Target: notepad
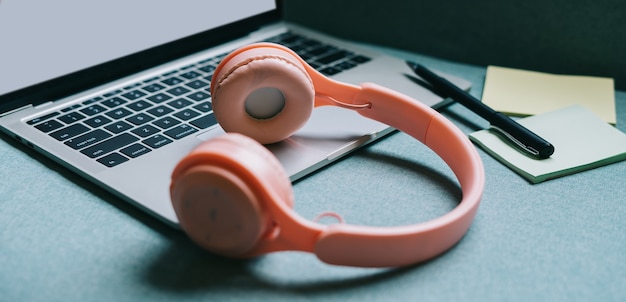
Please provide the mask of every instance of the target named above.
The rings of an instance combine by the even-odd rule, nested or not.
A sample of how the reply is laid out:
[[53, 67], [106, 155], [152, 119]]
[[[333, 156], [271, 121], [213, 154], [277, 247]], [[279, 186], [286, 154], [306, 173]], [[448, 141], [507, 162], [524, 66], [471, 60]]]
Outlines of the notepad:
[[572, 75], [560, 75], [502, 67], [494, 66], [488, 66], [486, 75], [482, 98], [482, 102], [494, 109], [509, 115], [524, 116], [539, 114], [576, 104], [584, 105], [605, 121], [612, 124], [616, 124], [616, 117], [614, 87], [614, 80], [610, 78]]
[[626, 159], [626, 135], [600, 118], [590, 110], [580, 105], [574, 105], [565, 108], [516, 120], [521, 124], [553, 144], [555, 148], [555, 152], [550, 158], [541, 160], [529, 157], [511, 146], [509, 142], [490, 129], [478, 131], [470, 134], [470, 139], [492, 156], [531, 182], [536, 183], [613, 163]]

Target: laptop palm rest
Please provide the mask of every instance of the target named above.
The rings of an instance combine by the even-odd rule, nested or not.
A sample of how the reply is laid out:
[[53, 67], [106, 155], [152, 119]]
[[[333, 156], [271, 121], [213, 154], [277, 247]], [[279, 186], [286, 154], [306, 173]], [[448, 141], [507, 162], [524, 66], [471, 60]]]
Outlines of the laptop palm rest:
[[[318, 168], [325, 165], [367, 143], [379, 136], [391, 132], [390, 127], [381, 123], [363, 117], [348, 109], [333, 107], [321, 107], [315, 109], [306, 124], [289, 138], [278, 143], [265, 145], [279, 160], [292, 181], [297, 179]], [[210, 131], [197, 136], [198, 140], [205, 141], [222, 133], [221, 128], [220, 131]]]

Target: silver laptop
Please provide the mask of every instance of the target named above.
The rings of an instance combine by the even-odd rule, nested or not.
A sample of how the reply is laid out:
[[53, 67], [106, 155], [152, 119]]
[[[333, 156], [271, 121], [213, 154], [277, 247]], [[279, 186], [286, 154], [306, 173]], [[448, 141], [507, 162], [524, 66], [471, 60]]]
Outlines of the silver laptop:
[[[177, 220], [170, 203], [168, 191], [171, 171], [178, 161], [199, 143], [224, 133], [213, 117], [208, 86], [214, 69], [224, 55], [237, 47], [254, 42], [271, 41], [288, 45], [323, 73], [338, 80], [351, 83], [374, 82], [407, 94], [431, 106], [438, 106], [442, 99], [408, 78], [411, 73], [404, 61], [377, 53], [350, 43], [281, 21], [280, 6], [272, 0], [184, 1], [113, 0], [93, 2], [58, 0], [39, 2], [36, 6], [26, 1], [1, 1], [0, 7], [0, 129], [12, 137], [170, 224], [177, 226]], [[392, 131], [388, 126], [363, 118], [347, 109], [317, 108], [305, 127], [286, 141], [268, 147], [280, 160], [293, 181]], [[465, 90], [471, 85], [462, 79], [448, 77]]]

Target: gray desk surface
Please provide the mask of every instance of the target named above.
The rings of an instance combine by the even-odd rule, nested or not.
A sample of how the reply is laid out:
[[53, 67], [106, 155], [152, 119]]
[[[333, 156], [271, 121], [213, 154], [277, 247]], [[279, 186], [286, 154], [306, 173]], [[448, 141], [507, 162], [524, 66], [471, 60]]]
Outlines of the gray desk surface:
[[[626, 161], [533, 186], [481, 151], [487, 178], [482, 204], [470, 230], [461, 242], [447, 253], [429, 262], [402, 269], [357, 269], [325, 265], [309, 254], [279, 253], [249, 261], [233, 261], [211, 255], [192, 245], [186, 237], [41, 156], [2, 136], [0, 146], [0, 301], [232, 301], [236, 300], [307, 301], [456, 301], [460, 300], [493, 301], [622, 301], [626, 299], [626, 197]], [[440, 215], [453, 207], [459, 193], [447, 168], [428, 150], [402, 133], [397, 133], [294, 184], [296, 210], [308, 219], [325, 209], [343, 213], [348, 222], [383, 225], [417, 222]], [[389, 53], [415, 60], [432, 67], [467, 78], [473, 83], [472, 95], [480, 96], [485, 72], [484, 66], [469, 66], [383, 48]], [[479, 118], [457, 104], [444, 111], [466, 133], [487, 126]], [[626, 132], [626, 92], [617, 92], [618, 129]]]

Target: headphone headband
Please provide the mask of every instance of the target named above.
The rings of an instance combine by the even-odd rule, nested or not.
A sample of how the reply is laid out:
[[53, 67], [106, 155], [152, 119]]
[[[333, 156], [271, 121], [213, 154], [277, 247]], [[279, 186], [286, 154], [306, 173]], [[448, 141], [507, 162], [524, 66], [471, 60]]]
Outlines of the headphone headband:
[[454, 172], [462, 188], [463, 198], [459, 205], [450, 212], [438, 218], [415, 225], [382, 228], [360, 227], [338, 225], [322, 235], [317, 243], [315, 253], [323, 260], [330, 263], [357, 266], [396, 266], [423, 261], [433, 257], [448, 249], [461, 239], [469, 227], [477, 211], [484, 187], [484, 172], [480, 158], [476, 150], [463, 133], [447, 119], [433, 109], [399, 93], [375, 84], [361, 84], [362, 91], [356, 98], [358, 103], [366, 102], [371, 104], [370, 108], [357, 111], [362, 115], [387, 124], [406, 133], [422, 142], [442, 158]]
[[366, 267], [395, 267], [420, 262], [434, 257], [448, 249], [461, 239], [468, 229], [477, 211], [484, 186], [484, 173], [481, 160], [476, 150], [462, 132], [448, 120], [431, 108], [401, 94], [375, 84], [361, 84], [359, 93], [354, 99], [356, 104], [371, 103], [370, 109], [356, 111], [365, 116], [387, 124], [414, 137], [422, 142], [437, 154], [446, 162], [458, 179], [462, 189], [463, 199], [456, 208], [442, 216], [429, 221], [407, 226], [381, 227], [358, 226], [340, 223], [327, 226], [311, 222], [301, 218], [289, 208], [279, 203], [270, 209], [281, 225], [281, 236], [275, 240], [266, 242], [249, 256], [258, 255], [281, 250], [300, 250], [314, 253], [323, 261], [331, 264]]
[[[211, 88], [216, 116], [227, 132], [228, 117], [223, 111], [221, 121], [218, 112], [227, 100], [218, 99], [224, 95], [232, 96], [227, 101], [241, 110], [239, 102], [253, 91], [240, 91], [242, 87], [263, 87], [277, 85], [277, 81], [266, 84], [262, 76], [275, 77], [276, 70], [292, 69], [287, 75], [301, 77], [302, 87], [312, 84], [311, 107], [333, 105], [353, 109], [363, 116], [389, 125], [408, 134], [426, 145], [445, 161], [459, 181], [463, 196], [459, 205], [443, 216], [424, 222], [412, 225], [388, 227], [357, 226], [341, 223], [330, 225], [324, 225], [304, 219], [291, 210], [291, 195], [285, 193], [283, 189], [277, 190], [270, 179], [254, 178], [261, 173], [245, 173], [256, 195], [254, 209], [262, 209], [270, 221], [254, 248], [238, 256], [249, 257], [276, 251], [295, 250], [315, 253], [323, 262], [340, 265], [370, 267], [388, 267], [408, 265], [435, 257], [450, 248], [460, 240], [468, 229], [478, 209], [484, 186], [484, 170], [478, 153], [467, 137], [452, 123], [433, 109], [405, 95], [375, 84], [365, 83], [357, 86], [332, 80], [320, 74], [289, 49], [275, 44], [263, 43], [246, 46], [225, 57], [214, 73]], [[182, 178], [188, 168], [202, 162], [204, 156], [209, 156], [205, 146], [197, 149], [180, 162], [174, 174], [171, 189], [177, 215], [181, 211], [182, 193], [175, 190], [177, 180]], [[267, 149], [253, 147], [255, 153], [268, 153], [259, 160], [271, 163], [271, 168], [280, 165]], [[241, 134], [227, 134], [233, 142], [247, 146], [256, 142]], [[259, 158], [243, 160], [239, 170], [246, 171], [245, 162], [256, 162]], [[220, 90], [226, 90], [229, 84], [235, 94], [227, 94]], [[294, 112], [290, 104], [285, 106], [284, 112]], [[250, 123], [270, 123], [249, 118]], [[236, 74], [253, 73], [248, 78]], [[241, 85], [232, 83], [243, 78]], [[242, 114], [232, 124], [237, 125]], [[249, 79], [260, 82], [250, 84]], [[250, 171], [260, 169], [255, 165]], [[227, 150], [220, 154], [230, 154]]]

